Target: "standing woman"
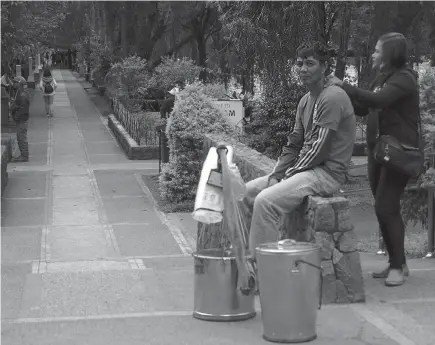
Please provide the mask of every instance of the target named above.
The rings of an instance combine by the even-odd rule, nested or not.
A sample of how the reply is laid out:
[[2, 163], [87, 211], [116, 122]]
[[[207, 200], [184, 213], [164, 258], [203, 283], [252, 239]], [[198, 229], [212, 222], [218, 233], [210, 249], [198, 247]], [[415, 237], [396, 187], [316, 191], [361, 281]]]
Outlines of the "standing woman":
[[57, 87], [57, 83], [56, 81], [52, 76], [50, 69], [46, 68], [44, 71], [39, 86], [43, 93], [47, 117], [51, 117], [53, 116], [53, 112], [51, 108], [54, 99], [55, 91]]
[[405, 227], [401, 214], [400, 199], [411, 176], [409, 176], [378, 163], [373, 156], [377, 135], [390, 135], [396, 138], [400, 143], [415, 147], [419, 146], [420, 135], [419, 130], [419, 93], [417, 79], [417, 75], [407, 63], [408, 45], [405, 37], [399, 33], [387, 33], [379, 38], [372, 56], [372, 67], [380, 71], [372, 84], [369, 91], [352, 86], [335, 77], [330, 78], [329, 83], [341, 86], [351, 98], [356, 115], [363, 116], [368, 114], [367, 135], [368, 157], [368, 176], [372, 192], [375, 199], [375, 210], [381, 231], [389, 256], [388, 267], [372, 274], [373, 278], [386, 278], [385, 282], [386, 286], [398, 286], [403, 284], [409, 272], [406, 262], [404, 245]]

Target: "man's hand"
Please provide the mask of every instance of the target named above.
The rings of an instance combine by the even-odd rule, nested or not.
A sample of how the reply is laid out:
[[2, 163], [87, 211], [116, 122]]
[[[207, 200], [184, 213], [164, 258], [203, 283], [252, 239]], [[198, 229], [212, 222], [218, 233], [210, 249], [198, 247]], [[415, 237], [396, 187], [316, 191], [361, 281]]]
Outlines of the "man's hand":
[[280, 182], [275, 178], [271, 178], [269, 181], [268, 187], [270, 187]]

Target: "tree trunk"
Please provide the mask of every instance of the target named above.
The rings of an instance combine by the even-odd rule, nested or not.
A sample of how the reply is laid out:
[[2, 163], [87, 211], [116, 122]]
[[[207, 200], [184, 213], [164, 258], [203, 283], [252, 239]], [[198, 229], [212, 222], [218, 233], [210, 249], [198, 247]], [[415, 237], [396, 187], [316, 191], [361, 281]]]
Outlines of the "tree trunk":
[[190, 56], [193, 61], [198, 61], [198, 49], [195, 41], [193, 39], [190, 43], [190, 52], [191, 50]]
[[121, 29], [120, 27], [121, 33], [121, 38], [122, 56], [127, 58], [128, 54], [128, 34], [127, 13], [127, 8], [126, 10], [127, 3], [123, 3], [121, 11]]
[[320, 42], [326, 45], [328, 40], [326, 36], [326, 22], [325, 3], [324, 1], [320, 1], [318, 2], [314, 2], [313, 5], [314, 6], [313, 15], [314, 20], [313, 21], [313, 28], [315, 28], [314, 34], [315, 39], [316, 39]]
[[349, 32], [351, 20], [351, 3], [346, 2], [343, 9], [341, 21], [340, 40], [339, 52], [338, 52], [336, 69], [335, 74], [339, 79], [343, 79], [345, 76], [345, 70], [346, 66], [347, 54], [349, 42]]
[[206, 41], [203, 33], [201, 32], [202, 33], [197, 33], [196, 38], [197, 45], [198, 51], [198, 58], [197, 63], [200, 67], [204, 67], [203, 68], [200, 73], [199, 78], [201, 81], [205, 82], [207, 77], [207, 74], [205, 69], [206, 65]]

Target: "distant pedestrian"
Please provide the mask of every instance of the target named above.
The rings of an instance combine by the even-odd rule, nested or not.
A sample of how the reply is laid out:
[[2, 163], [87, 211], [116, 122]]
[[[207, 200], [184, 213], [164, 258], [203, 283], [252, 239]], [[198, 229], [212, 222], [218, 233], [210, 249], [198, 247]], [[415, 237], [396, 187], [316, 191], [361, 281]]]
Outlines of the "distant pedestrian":
[[21, 153], [19, 157], [13, 159], [14, 162], [28, 162], [29, 158], [29, 152], [27, 136], [28, 122], [29, 118], [30, 98], [28, 92], [24, 88], [26, 81], [23, 77], [18, 76], [13, 79], [14, 88], [17, 90], [11, 108], [12, 117], [16, 123], [17, 132], [16, 133], [18, 146]]
[[9, 66], [4, 67], [3, 65], [2, 67], [1, 86], [3, 89], [4, 87], [6, 91], [8, 95], [9, 94], [11, 85], [12, 83], [10, 79], [12, 74]]
[[51, 108], [54, 99], [55, 91], [57, 87], [57, 83], [55, 79], [53, 78], [50, 70], [49, 69], [45, 69], [39, 85], [40, 89], [42, 90], [44, 99], [47, 117], [51, 117], [53, 116], [53, 112]]

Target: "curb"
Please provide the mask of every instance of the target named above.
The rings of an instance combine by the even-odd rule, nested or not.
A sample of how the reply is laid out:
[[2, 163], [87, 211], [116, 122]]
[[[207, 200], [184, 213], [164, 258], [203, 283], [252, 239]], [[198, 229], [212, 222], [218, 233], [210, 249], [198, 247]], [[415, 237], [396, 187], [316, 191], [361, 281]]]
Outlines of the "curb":
[[129, 134], [113, 114], [108, 114], [108, 125], [120, 145], [123, 149], [127, 156], [131, 160], [146, 160], [159, 159], [160, 152], [158, 145], [140, 146], [137, 143]]

